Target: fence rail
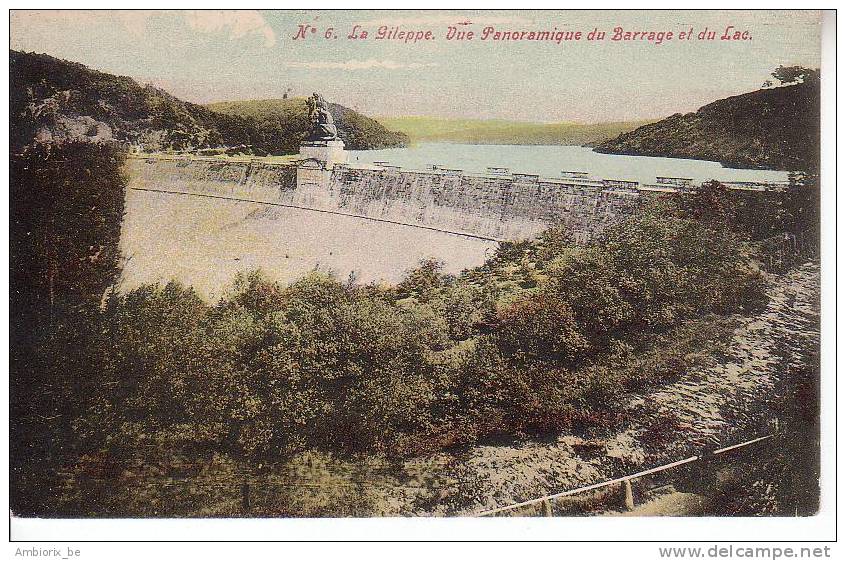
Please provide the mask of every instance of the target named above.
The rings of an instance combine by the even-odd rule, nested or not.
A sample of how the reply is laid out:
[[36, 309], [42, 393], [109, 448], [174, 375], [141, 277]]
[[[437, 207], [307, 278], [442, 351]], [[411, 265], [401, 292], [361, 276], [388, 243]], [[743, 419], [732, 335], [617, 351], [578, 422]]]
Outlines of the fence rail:
[[477, 512], [470, 515], [479, 517], [488, 516], [510, 511], [533, 505], [543, 506], [545, 514], [551, 515], [551, 502], [557, 499], [589, 492], [595, 490], [622, 484], [627, 503], [633, 503], [631, 491], [631, 481], [699, 461], [707, 460], [712, 457], [749, 446], [775, 437], [774, 433], [737, 444], [717, 449], [713, 451], [704, 451], [700, 454], [692, 456], [666, 464], [632, 474], [577, 488], [568, 490], [497, 508]]

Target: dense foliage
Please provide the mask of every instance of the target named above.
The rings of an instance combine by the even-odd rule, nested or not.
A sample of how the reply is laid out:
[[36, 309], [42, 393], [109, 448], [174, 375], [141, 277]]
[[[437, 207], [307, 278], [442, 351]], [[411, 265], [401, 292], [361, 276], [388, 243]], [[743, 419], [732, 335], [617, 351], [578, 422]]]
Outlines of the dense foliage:
[[[763, 302], [763, 281], [741, 237], [724, 223], [676, 217], [680, 203], [661, 203], [612, 229], [595, 245], [577, 249], [551, 233], [534, 242], [507, 244], [482, 268], [455, 277], [443, 274], [437, 261], [425, 261], [396, 287], [360, 286], [315, 273], [287, 287], [270, 281], [257, 272], [239, 276], [227, 295], [214, 305], [203, 302], [192, 289], [173, 282], [110, 295], [102, 308], [60, 318], [38, 343], [41, 390], [62, 406], [51, 410], [65, 429], [60, 435], [74, 451], [73, 477], [84, 479], [108, 469], [122, 470], [186, 457], [193, 465], [230, 459], [240, 465], [266, 465], [311, 450], [343, 455], [367, 453], [402, 458], [492, 438], [524, 437], [558, 432], [594, 430], [613, 420], [613, 395], [678, 376], [678, 356], [659, 357], [645, 370], [623, 368], [653, 347], [655, 339], [700, 316], [749, 310]], [[69, 497], [65, 508], [75, 509], [89, 499]]]
[[123, 215], [126, 179], [123, 174], [124, 152], [113, 144], [72, 142], [62, 145], [34, 144], [10, 159], [10, 340], [10, 421], [13, 493], [51, 494], [49, 480], [40, 479], [38, 484], [30, 484], [29, 479], [40, 474], [34, 467], [63, 465], [77, 444], [71, 424], [80, 411], [75, 400], [80, 394], [93, 389], [85, 385], [93, 360], [90, 354], [100, 316], [99, 307], [104, 294], [117, 281], [119, 269], [119, 233]]
[[11, 207], [10, 249], [12, 262], [16, 265], [12, 269], [13, 299], [29, 302], [41, 312], [54, 305], [98, 304], [104, 290], [114, 282], [120, 256], [118, 242], [123, 212], [126, 179], [122, 169], [124, 158], [123, 152], [113, 144], [74, 142], [59, 146], [35, 145], [20, 155], [12, 156], [10, 164], [10, 196], [14, 203]]

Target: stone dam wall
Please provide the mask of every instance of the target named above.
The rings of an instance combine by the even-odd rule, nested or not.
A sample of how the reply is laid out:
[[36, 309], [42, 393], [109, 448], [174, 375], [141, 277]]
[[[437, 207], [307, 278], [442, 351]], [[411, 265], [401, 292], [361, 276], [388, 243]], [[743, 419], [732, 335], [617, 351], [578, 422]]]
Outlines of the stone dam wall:
[[451, 170], [415, 171], [391, 168], [338, 165], [329, 170], [313, 160], [295, 164], [279, 164], [249, 161], [224, 161], [156, 157], [152, 158], [131, 158], [128, 163], [131, 188], [252, 201], [349, 215], [493, 240], [523, 239], [532, 237], [553, 224], [562, 224], [573, 231], [576, 241], [585, 242], [605, 227], [632, 212], [643, 197], [655, 194], [656, 189], [644, 189], [628, 182], [602, 181], [580, 178], [548, 179], [526, 174], [471, 175]]
[[[631, 214], [644, 199], [692, 187], [690, 180], [678, 178], [659, 178], [657, 184], [645, 185], [628, 181], [588, 178], [583, 174], [555, 179], [516, 173], [465, 174], [459, 170], [439, 169], [417, 171], [388, 166], [367, 166], [340, 164], [329, 167], [317, 160], [307, 159], [290, 163], [276, 163], [257, 161], [227, 161], [197, 158], [136, 157], [129, 160], [130, 188], [242, 200], [345, 215], [497, 241], [531, 238], [552, 225], [561, 225], [571, 231], [577, 244], [587, 242], [608, 226]], [[780, 184], [732, 183], [728, 188], [758, 191], [787, 188]]]
[[465, 232], [498, 240], [530, 238], [555, 223], [562, 223], [575, 232], [577, 237], [586, 240], [605, 226], [631, 211], [640, 194], [635, 191], [608, 189], [600, 182], [572, 182], [544, 179], [537, 176], [516, 174], [500, 176], [408, 171], [396, 169], [367, 169], [336, 166], [331, 175], [329, 194], [359, 213], [368, 216], [385, 216], [401, 222], [426, 225], [450, 231]]

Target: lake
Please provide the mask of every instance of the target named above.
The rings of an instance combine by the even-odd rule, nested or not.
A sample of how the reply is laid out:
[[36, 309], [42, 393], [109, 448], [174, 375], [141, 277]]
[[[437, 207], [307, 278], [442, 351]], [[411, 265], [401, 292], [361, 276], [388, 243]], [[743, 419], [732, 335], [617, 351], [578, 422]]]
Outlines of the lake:
[[381, 161], [404, 168], [422, 170], [435, 165], [463, 170], [470, 173], [485, 173], [488, 167], [504, 167], [513, 172], [535, 174], [552, 178], [561, 177], [562, 170], [584, 172], [601, 179], [617, 179], [635, 181], [646, 184], [654, 183], [658, 176], [691, 178], [698, 182], [714, 179], [722, 181], [787, 181], [787, 171], [753, 170], [725, 168], [717, 162], [669, 158], [601, 154], [580, 146], [471, 145], [438, 143], [422, 143], [405, 148], [363, 151], [349, 151], [350, 164], [370, 164]]

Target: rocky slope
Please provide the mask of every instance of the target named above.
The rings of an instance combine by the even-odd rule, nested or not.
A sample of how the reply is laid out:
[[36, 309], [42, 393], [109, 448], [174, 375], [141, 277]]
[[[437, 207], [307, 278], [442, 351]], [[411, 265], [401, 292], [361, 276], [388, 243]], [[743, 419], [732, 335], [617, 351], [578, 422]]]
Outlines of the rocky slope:
[[[750, 317], [732, 316], [725, 321], [730, 330], [727, 338], [696, 356], [694, 365], [675, 382], [642, 392], [618, 396], [622, 423], [606, 434], [588, 438], [566, 435], [549, 442], [528, 442], [513, 445], [475, 446], [459, 454], [444, 454], [403, 464], [404, 485], [391, 488], [387, 481], [373, 480], [369, 492], [384, 514], [468, 515], [599, 482], [698, 454], [704, 444], [727, 446], [769, 433], [769, 422], [778, 414], [769, 407], [781, 397], [784, 376], [812, 364], [819, 356], [819, 263], [808, 263], [785, 275], [774, 278], [768, 293], [770, 301], [766, 309]], [[533, 507], [513, 514], [531, 515], [536, 513]]]
[[12, 123], [12, 149], [34, 141], [40, 143], [58, 143], [74, 140], [102, 141], [117, 140], [152, 151], [169, 149], [182, 150], [205, 147], [251, 145], [255, 137], [254, 127], [246, 120], [214, 113], [207, 108], [179, 100], [162, 90], [148, 85], [142, 86], [131, 78], [95, 71], [80, 64], [41, 54], [10, 51], [10, 112]]
[[[80, 64], [41, 54], [10, 51], [10, 107], [12, 152], [18, 152], [29, 143], [60, 143], [72, 140], [99, 141], [116, 140], [151, 152], [168, 150], [185, 151], [213, 148], [260, 155], [295, 153], [299, 142], [306, 134], [310, 126], [306, 117], [304, 101], [291, 99], [291, 117], [285, 119], [277, 112], [243, 113], [237, 110], [239, 103], [222, 104], [220, 113], [207, 107], [183, 101], [152, 85], [141, 85], [131, 78], [97, 71]], [[341, 138], [347, 140], [348, 149], [364, 149], [401, 145], [405, 138], [402, 134], [389, 131], [374, 121], [340, 105], [332, 105]]]
[[[768, 433], [768, 422], [776, 415], [767, 406], [779, 398], [782, 377], [814, 362], [818, 358], [819, 338], [819, 264], [808, 263], [786, 275], [775, 279], [769, 291], [770, 302], [765, 311], [750, 317], [738, 317], [730, 342], [721, 349], [712, 349], [696, 360], [698, 366], [687, 371], [678, 381], [640, 395], [620, 396], [621, 418], [627, 419], [614, 433], [587, 443], [582, 439], [570, 436], [561, 437], [554, 443], [527, 443], [518, 447], [477, 447], [453, 467], [457, 486], [452, 494], [453, 507], [460, 512], [469, 513], [510, 504], [612, 478], [690, 456], [707, 444], [729, 445]], [[647, 437], [657, 427], [673, 427], [672, 431], [661, 431], [661, 442], [650, 443]]]

